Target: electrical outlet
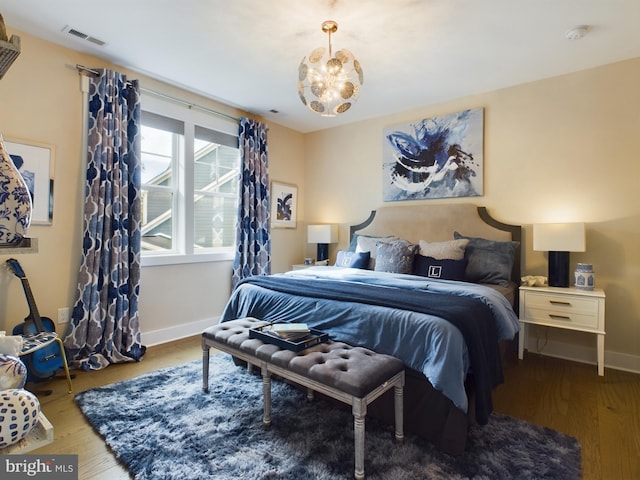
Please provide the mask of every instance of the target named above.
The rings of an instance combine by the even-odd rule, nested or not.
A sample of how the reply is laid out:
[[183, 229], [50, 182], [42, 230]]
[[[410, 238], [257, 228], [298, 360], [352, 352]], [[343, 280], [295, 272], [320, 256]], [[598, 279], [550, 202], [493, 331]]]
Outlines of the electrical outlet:
[[59, 308], [58, 311], [58, 316], [57, 323], [60, 324], [68, 323], [70, 320], [70, 310], [67, 306], [63, 308]]

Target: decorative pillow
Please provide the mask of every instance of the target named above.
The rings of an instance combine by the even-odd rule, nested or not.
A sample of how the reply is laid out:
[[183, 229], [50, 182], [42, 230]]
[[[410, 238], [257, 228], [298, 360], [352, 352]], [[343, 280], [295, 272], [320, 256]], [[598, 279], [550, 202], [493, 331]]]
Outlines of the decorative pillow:
[[335, 266], [353, 268], [366, 269], [369, 267], [370, 257], [370, 252], [360, 252], [344, 251], [340, 250], [342, 251], [338, 251]]
[[377, 250], [377, 242], [389, 242], [399, 240], [399, 237], [395, 236], [378, 236], [358, 235], [354, 235], [356, 245], [355, 250], [357, 252], [370, 252], [370, 256], [369, 269], [374, 269], [376, 260]]
[[509, 283], [516, 250], [519, 246], [519, 242], [511, 241], [504, 242], [474, 237], [467, 237], [457, 232], [454, 232], [454, 238], [457, 239], [467, 238], [469, 242], [465, 250], [465, 257], [468, 261], [466, 272], [466, 278], [468, 282], [495, 284], [507, 287]]
[[400, 238], [396, 236], [375, 236], [361, 235], [357, 235], [353, 238], [356, 238], [356, 245], [355, 252], [371, 252], [371, 257], [376, 259], [376, 250], [378, 242], [384, 242], [388, 243], [393, 241], [400, 240]]
[[382, 242], [378, 242], [376, 259], [374, 271], [409, 274], [412, 273], [414, 257], [418, 246], [411, 243], [405, 240], [397, 240], [390, 243]]
[[419, 240], [420, 251], [419, 249], [419, 254], [426, 257], [430, 257], [436, 259], [443, 259], [460, 260], [464, 258], [465, 249], [470, 240], [467, 239], [456, 239], [458, 240], [453, 240], [438, 242], [428, 242], [424, 240]]
[[448, 259], [439, 259], [419, 254], [414, 257], [413, 274], [431, 278], [449, 280], [466, 281], [465, 271], [467, 264], [467, 260], [463, 258], [458, 260]]

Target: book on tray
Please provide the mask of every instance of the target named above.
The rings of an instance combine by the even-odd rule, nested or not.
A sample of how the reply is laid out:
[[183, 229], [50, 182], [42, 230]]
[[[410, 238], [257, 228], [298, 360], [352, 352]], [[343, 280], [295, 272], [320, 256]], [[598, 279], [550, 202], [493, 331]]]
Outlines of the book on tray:
[[305, 323], [275, 323], [270, 326], [269, 332], [274, 334], [283, 339], [290, 341], [297, 341], [308, 337], [311, 331]]

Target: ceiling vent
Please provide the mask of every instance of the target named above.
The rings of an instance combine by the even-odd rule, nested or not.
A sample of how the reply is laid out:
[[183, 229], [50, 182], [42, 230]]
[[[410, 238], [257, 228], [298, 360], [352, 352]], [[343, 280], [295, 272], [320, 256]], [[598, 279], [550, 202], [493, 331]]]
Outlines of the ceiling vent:
[[68, 34], [79, 39], [87, 41], [101, 47], [106, 44], [106, 42], [84, 33], [67, 25], [63, 30], [63, 32]]

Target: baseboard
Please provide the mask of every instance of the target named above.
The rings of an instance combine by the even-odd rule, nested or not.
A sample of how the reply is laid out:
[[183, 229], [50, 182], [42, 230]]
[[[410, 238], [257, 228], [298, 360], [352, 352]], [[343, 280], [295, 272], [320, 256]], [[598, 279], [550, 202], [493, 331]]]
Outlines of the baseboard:
[[206, 319], [186, 324], [181, 324], [167, 328], [145, 332], [141, 332], [141, 339], [144, 346], [151, 346], [169, 342], [195, 335], [201, 334], [203, 330], [219, 322], [219, 317], [214, 317], [212, 318]]
[[[596, 349], [562, 342], [540, 339], [530, 335], [526, 342], [525, 346], [528, 351], [539, 354], [588, 364], [597, 365], [597, 354]], [[608, 351], [605, 348], [605, 368], [609, 368], [619, 370], [640, 374], [640, 356]]]

